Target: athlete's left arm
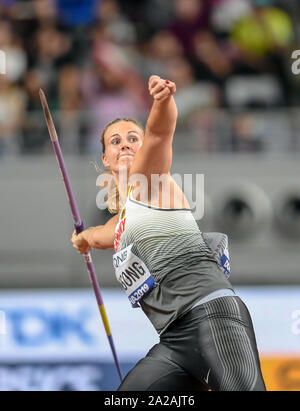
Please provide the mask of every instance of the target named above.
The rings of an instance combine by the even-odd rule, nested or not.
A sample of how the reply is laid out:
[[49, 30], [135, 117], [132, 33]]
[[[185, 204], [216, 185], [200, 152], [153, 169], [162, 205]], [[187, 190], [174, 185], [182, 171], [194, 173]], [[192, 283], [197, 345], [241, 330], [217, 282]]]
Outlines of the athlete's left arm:
[[177, 119], [177, 107], [173, 95], [176, 91], [176, 86], [173, 82], [159, 78], [158, 76], [151, 76], [149, 80], [149, 92], [153, 99], [153, 104], [147, 121], [144, 139], [142, 146], [136, 155], [131, 170], [131, 174], [138, 173], [144, 174], [150, 179], [152, 174], [158, 174], [169, 173], [172, 163], [172, 148], [173, 136], [175, 131]]

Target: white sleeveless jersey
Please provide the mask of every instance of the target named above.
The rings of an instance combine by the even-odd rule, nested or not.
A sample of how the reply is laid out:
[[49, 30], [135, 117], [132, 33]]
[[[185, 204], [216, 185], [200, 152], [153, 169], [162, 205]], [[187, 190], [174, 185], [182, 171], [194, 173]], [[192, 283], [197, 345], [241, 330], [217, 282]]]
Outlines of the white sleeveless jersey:
[[203, 258], [213, 259], [211, 252], [204, 241], [198, 226], [194, 218], [190, 209], [167, 209], [150, 206], [134, 199], [130, 191], [117, 225], [114, 246], [116, 252], [121, 250], [131, 244], [134, 244], [133, 249], [149, 268], [152, 274], [158, 279], [170, 270], [170, 266], [176, 265], [182, 257], [185, 262], [191, 263], [195, 261], [199, 261]]
[[218, 267], [210, 249], [204, 241], [200, 230], [194, 218], [190, 209], [168, 209], [151, 206], [133, 199], [131, 189], [120, 216], [115, 232], [114, 249], [115, 247], [114, 264], [117, 278], [122, 284], [133, 307], [140, 305], [160, 334], [177, 317], [189, 309], [201, 298], [218, 289], [231, 288], [230, 284]]

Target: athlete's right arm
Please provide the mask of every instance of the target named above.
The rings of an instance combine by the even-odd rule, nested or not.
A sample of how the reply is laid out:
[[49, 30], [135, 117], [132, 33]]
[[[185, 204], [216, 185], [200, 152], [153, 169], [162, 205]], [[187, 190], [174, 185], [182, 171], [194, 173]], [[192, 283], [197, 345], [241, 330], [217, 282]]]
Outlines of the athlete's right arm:
[[119, 217], [119, 213], [112, 217], [106, 224], [94, 227], [91, 227], [83, 231], [77, 236], [75, 230], [74, 231], [71, 240], [73, 247], [77, 249], [80, 254], [84, 254], [92, 249], [103, 249], [113, 248], [115, 231], [116, 226], [118, 222]]

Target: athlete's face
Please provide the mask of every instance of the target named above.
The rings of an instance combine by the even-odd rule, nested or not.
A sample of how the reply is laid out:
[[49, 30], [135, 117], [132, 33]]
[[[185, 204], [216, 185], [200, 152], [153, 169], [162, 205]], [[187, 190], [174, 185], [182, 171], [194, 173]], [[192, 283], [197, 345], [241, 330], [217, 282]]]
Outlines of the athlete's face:
[[143, 141], [143, 131], [134, 123], [126, 121], [122, 121], [110, 126], [106, 131], [104, 136], [105, 146], [105, 153], [102, 154], [102, 160], [105, 167], [109, 167], [112, 171], [117, 172], [122, 168], [130, 169], [132, 165], [135, 155], [142, 145]]

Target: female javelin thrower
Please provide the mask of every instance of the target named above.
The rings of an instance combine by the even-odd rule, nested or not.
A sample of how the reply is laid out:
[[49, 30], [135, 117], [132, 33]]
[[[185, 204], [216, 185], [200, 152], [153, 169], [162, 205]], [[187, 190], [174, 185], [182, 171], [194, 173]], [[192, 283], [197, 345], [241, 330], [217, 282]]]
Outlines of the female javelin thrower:
[[[77, 235], [74, 231], [71, 240], [81, 255], [92, 249], [115, 248], [113, 260], [117, 278], [123, 286], [133, 307], [140, 306], [159, 334], [161, 339], [126, 376], [118, 390], [127, 391], [170, 391], [211, 389], [218, 391], [238, 391], [265, 390], [252, 322], [246, 306], [234, 292], [231, 285], [198, 227], [185, 196], [170, 174], [172, 159], [172, 142], [177, 120], [177, 108], [173, 95], [177, 89], [174, 83], [152, 75], [149, 81], [149, 91], [154, 100], [144, 133], [142, 126], [134, 120], [118, 119], [110, 123], [102, 133], [103, 154], [102, 159], [104, 166], [109, 168], [121, 195], [128, 187], [121, 187], [120, 170], [125, 169], [129, 178], [137, 174], [145, 176], [147, 183], [144, 188], [139, 187], [139, 195], [134, 196], [135, 190], [129, 187], [129, 192], [123, 202], [124, 206], [108, 207], [118, 213], [104, 225], [90, 228]], [[169, 187], [169, 198], [165, 199], [161, 188], [155, 192], [151, 178], [154, 174], [167, 176]], [[149, 201], [140, 200], [148, 197]]]

